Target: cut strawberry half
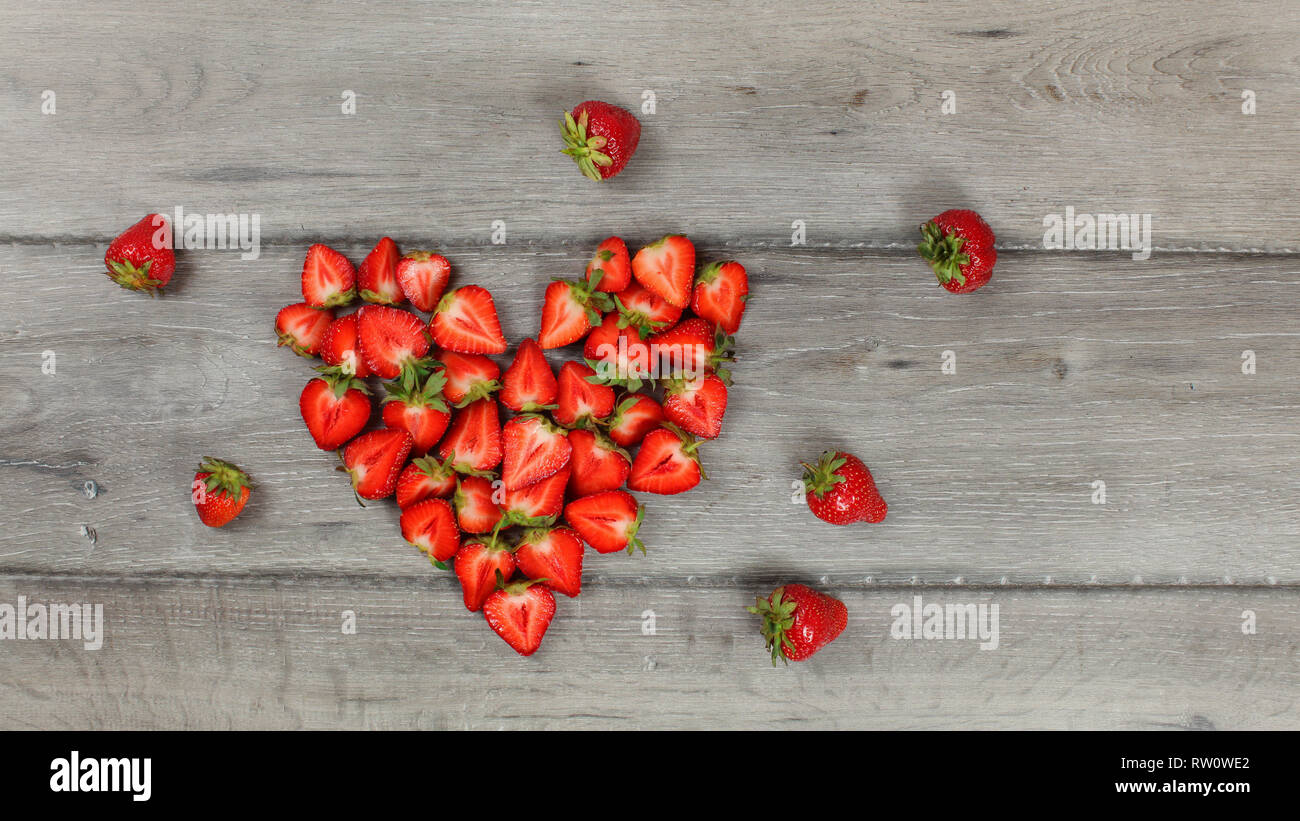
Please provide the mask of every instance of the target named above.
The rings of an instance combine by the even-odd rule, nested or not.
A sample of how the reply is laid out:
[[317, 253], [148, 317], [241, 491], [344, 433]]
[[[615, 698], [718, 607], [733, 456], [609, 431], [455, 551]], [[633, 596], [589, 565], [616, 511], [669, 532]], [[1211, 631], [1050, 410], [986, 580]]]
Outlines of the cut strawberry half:
[[580, 363], [566, 362], [561, 368], [557, 382], [558, 386], [557, 407], [553, 414], [555, 421], [569, 428], [589, 425], [595, 420], [603, 419], [613, 412], [615, 394], [612, 388], [589, 381], [593, 378], [599, 379], [593, 369]]
[[503, 334], [490, 291], [478, 286], [470, 285], [454, 290], [441, 298], [430, 324], [434, 341], [441, 348], [459, 353], [480, 354], [499, 354], [505, 352], [508, 346]]
[[341, 372], [362, 378], [372, 374], [365, 362], [360, 349], [356, 314], [352, 313], [335, 319], [328, 326], [321, 343], [319, 353], [322, 360], [327, 364], [339, 368]]
[[492, 532], [501, 521], [503, 513], [497, 501], [499, 490], [489, 476], [461, 476], [453, 500], [461, 531], [478, 534]]
[[689, 433], [711, 440], [719, 435], [728, 400], [727, 386], [717, 375], [711, 375], [703, 379], [677, 381], [668, 385], [665, 394], [664, 411], [666, 419]]
[[352, 440], [343, 450], [342, 458], [346, 471], [351, 474], [354, 491], [358, 497], [372, 500], [385, 498], [393, 494], [401, 471], [412, 446], [412, 439], [406, 431], [393, 429], [383, 429], [363, 434]]
[[675, 375], [693, 379], [709, 373], [716, 373], [725, 383], [730, 383], [730, 372], [725, 363], [734, 362], [734, 338], [727, 335], [722, 328], [698, 317], [693, 317], [651, 337], [649, 341], [657, 355], [658, 372], [664, 376]]
[[681, 235], [670, 235], [641, 249], [632, 260], [633, 276], [639, 283], [677, 308], [684, 308], [689, 305], [695, 273], [695, 248], [689, 239]]
[[436, 356], [441, 366], [440, 370], [446, 380], [443, 392], [447, 399], [457, 407], [464, 407], [470, 403], [489, 396], [501, 388], [499, 380], [500, 368], [494, 361], [483, 355], [458, 353], [451, 351], [442, 351]]
[[374, 373], [385, 379], [397, 379], [404, 369], [418, 366], [429, 350], [429, 342], [424, 323], [414, 313], [398, 308], [370, 304], [362, 306], [357, 312], [358, 333], [363, 355], [367, 365]]
[[570, 479], [570, 466], [566, 466], [551, 476], [516, 490], [505, 489], [503, 505], [504, 517], [502, 521], [503, 526], [522, 525], [552, 525], [562, 512], [565, 499], [565, 491]]
[[742, 264], [733, 261], [711, 263], [702, 268], [696, 278], [692, 293], [691, 309], [696, 315], [714, 325], [720, 326], [727, 334], [735, 334], [739, 329], [749, 296], [748, 274]]
[[397, 278], [397, 267], [400, 255], [396, 244], [390, 237], [383, 237], [363, 261], [357, 271], [357, 287], [359, 296], [366, 302], [388, 305], [397, 305], [404, 301], [405, 297]]
[[610, 553], [625, 549], [630, 553], [639, 548], [644, 554], [645, 548], [637, 535], [643, 519], [644, 509], [627, 491], [615, 490], [579, 498], [569, 503], [564, 512], [564, 518], [592, 548], [601, 553]]
[[594, 281], [592, 290], [609, 293], [617, 293], [624, 290], [631, 281], [632, 275], [629, 253], [625, 243], [621, 238], [614, 236], [604, 240], [599, 244], [593, 257], [586, 268], [585, 277], [589, 283]]
[[316, 244], [309, 247], [305, 258], [302, 276], [302, 291], [305, 302], [313, 307], [322, 308], [334, 307], [349, 304], [355, 297], [356, 272], [351, 262], [341, 253], [323, 244]]
[[613, 310], [614, 304], [610, 295], [593, 290], [589, 281], [556, 280], [549, 284], [545, 292], [538, 340], [542, 348], [550, 349], [564, 346], [578, 341], [600, 322], [603, 312]]
[[658, 295], [634, 281], [613, 298], [620, 315], [620, 327], [631, 327], [636, 329], [643, 340], [651, 335], [671, 327], [678, 322], [684, 309], [672, 305]]
[[539, 647], [555, 613], [555, 599], [549, 588], [532, 580], [505, 585], [503, 579], [498, 581], [498, 589], [491, 593], [485, 601], [482, 608], [489, 626], [518, 653], [524, 656], [531, 656]]
[[582, 571], [584, 552], [583, 544], [577, 533], [569, 528], [534, 528], [525, 532], [515, 550], [515, 557], [518, 570], [530, 579], [539, 580], [547, 587], [570, 597], [576, 597], [581, 593]]
[[480, 472], [493, 470], [502, 460], [502, 441], [498, 406], [494, 399], [487, 398], [478, 400], [455, 412], [450, 428], [439, 446], [439, 455], [444, 459], [451, 459], [458, 472]]
[[368, 389], [364, 383], [348, 375], [325, 368], [321, 377], [310, 380], [300, 395], [300, 412], [317, 447], [323, 450], [335, 450], [358, 434], [368, 423], [372, 410]]
[[585, 429], [571, 431], [568, 438], [572, 448], [571, 466], [572, 470], [568, 485], [569, 496], [576, 498], [616, 489], [623, 485], [629, 474], [632, 462], [631, 457], [607, 437]]
[[431, 374], [421, 383], [412, 368], [403, 371], [403, 378], [385, 385], [387, 395], [384, 400], [382, 415], [384, 422], [388, 427], [402, 429], [411, 434], [413, 440], [412, 455], [423, 456], [437, 444], [449, 426], [451, 414], [443, 398], [442, 389], [444, 381], [442, 375], [436, 372]]
[[411, 251], [404, 256], [397, 263], [396, 276], [402, 292], [415, 308], [427, 313], [435, 310], [445, 290], [450, 278], [451, 268], [448, 259], [440, 254], [423, 251]]
[[514, 556], [496, 537], [481, 539], [471, 539], [466, 541], [455, 554], [455, 572], [461, 584], [464, 604], [469, 611], [477, 612], [497, 587], [498, 577], [507, 582], [513, 575], [517, 566]]
[[297, 355], [309, 358], [314, 357], [320, 350], [328, 329], [334, 318], [333, 311], [328, 309], [316, 309], [306, 303], [298, 303], [281, 309], [276, 315], [275, 326], [280, 346], [289, 346]]
[[404, 539], [427, 555], [432, 561], [446, 562], [456, 554], [460, 544], [460, 532], [451, 506], [446, 499], [439, 498], [429, 498], [403, 509], [400, 518], [400, 527]]
[[564, 430], [553, 425], [543, 416], [535, 414], [526, 414], [512, 418], [503, 428], [504, 448], [502, 467], [502, 477], [507, 491], [517, 490], [549, 477], [567, 465], [571, 455], [571, 446]]
[[650, 396], [633, 393], [621, 398], [613, 416], [608, 421], [607, 433], [612, 441], [625, 448], [639, 444], [649, 432], [660, 426], [665, 418], [662, 406]]
[[652, 347], [641, 338], [637, 329], [623, 324], [623, 319], [615, 312], [605, 317], [601, 325], [588, 335], [584, 348], [584, 357], [605, 384], [623, 386], [630, 390], [639, 390], [646, 381], [652, 382], [660, 367], [652, 355]]
[[629, 490], [667, 495], [681, 493], [698, 485], [703, 475], [697, 451], [699, 442], [692, 436], [671, 425], [650, 432], [645, 438], [632, 465], [628, 483]]
[[556, 378], [544, 356], [541, 346], [530, 338], [520, 343], [513, 362], [506, 371], [500, 396], [501, 403], [511, 410], [517, 412], [526, 412], [553, 409], [558, 389]]
[[414, 459], [405, 467], [399, 477], [395, 492], [396, 501], [400, 509], [404, 509], [424, 500], [432, 498], [448, 498], [456, 491], [458, 474], [447, 462], [439, 462], [432, 455]]

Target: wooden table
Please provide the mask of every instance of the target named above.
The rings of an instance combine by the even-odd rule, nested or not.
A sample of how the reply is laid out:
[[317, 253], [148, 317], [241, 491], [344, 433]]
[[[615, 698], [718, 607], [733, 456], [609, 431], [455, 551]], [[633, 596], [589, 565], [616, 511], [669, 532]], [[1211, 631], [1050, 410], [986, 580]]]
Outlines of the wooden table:
[[[1300, 555], [1300, 335], [1297, 331], [1300, 9], [1294, 2], [984, 3], [977, 12], [946, 3], [586, 4], [225, 4], [211, 8], [4, 2], [0, 266], [4, 287], [0, 356], [0, 601], [103, 603], [107, 637], [98, 651], [70, 641], [0, 641], [0, 726], [8, 728], [1297, 728]], [[491, 288], [512, 342], [533, 334], [545, 282], [577, 273], [599, 239], [618, 232], [634, 246], [680, 230], [709, 258], [739, 258], [754, 278], [725, 433], [703, 453], [712, 481], [681, 498], [647, 498], [646, 556], [589, 556], [582, 597], [564, 601], [539, 654], [522, 660], [461, 606], [455, 583], [401, 541], [391, 503], [359, 509], [332, 456], [310, 446], [295, 404], [310, 365], [275, 347], [274, 312], [297, 299], [304, 247], [324, 240], [359, 260], [380, 235], [447, 252], [459, 281]], [[259, 215], [260, 257], [213, 249], [182, 252], [174, 282], [157, 301], [113, 287], [101, 274], [106, 242], [147, 212]], [[811, 582], [843, 598], [851, 612], [847, 633], [808, 663], [772, 670], [745, 604], [785, 581]], [[612, 185], [588, 183], [558, 151], [558, 115], [581, 99], [602, 98], [638, 110], [654, 96], [637, 156]], [[954, 205], [979, 209], [998, 232], [1000, 255], [992, 285], [971, 296], [946, 295], [914, 252], [918, 223]], [[799, 464], [829, 446], [855, 451], [869, 463], [891, 507], [883, 525], [833, 528], [790, 499]], [[1044, 218], [1074, 213], [1151, 215], [1153, 253], [1044, 249]], [[246, 514], [219, 532], [199, 525], [187, 494], [197, 460], [209, 453], [244, 465], [259, 485]], [[892, 607], [924, 603], [999, 605], [1000, 641], [892, 639]], [[356, 613], [356, 634], [341, 631], [344, 610]]]

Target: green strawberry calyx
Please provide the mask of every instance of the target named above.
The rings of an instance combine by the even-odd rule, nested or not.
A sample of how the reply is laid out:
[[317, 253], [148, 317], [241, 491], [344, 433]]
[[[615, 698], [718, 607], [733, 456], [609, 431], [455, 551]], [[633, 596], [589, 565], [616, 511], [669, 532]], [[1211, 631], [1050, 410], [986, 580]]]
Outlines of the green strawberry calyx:
[[149, 276], [152, 260], [146, 260], [139, 268], [126, 259], [121, 260], [112, 260], [107, 263], [107, 276], [119, 285], [130, 290], [147, 291], [152, 296], [156, 295], [157, 291], [164, 286], [162, 282]]
[[845, 477], [836, 472], [848, 462], [845, 457], [835, 451], [825, 451], [815, 465], [801, 463], [804, 468], [803, 480], [806, 492], [815, 495], [819, 500], [837, 484], [845, 481]]
[[776, 589], [768, 598], [756, 598], [756, 606], [746, 607], [746, 611], [764, 618], [761, 630], [772, 659], [772, 663], [775, 667], [778, 659], [788, 664], [787, 651], [793, 651], [795, 646], [787, 634], [793, 629], [794, 613], [798, 604], [792, 599], [784, 599], [784, 587]]
[[203, 457], [199, 467], [199, 472], [210, 474], [202, 480], [206, 493], [219, 495], [225, 494], [237, 502], [241, 496], [244, 488], [252, 489], [252, 484], [247, 474], [239, 468], [231, 463], [210, 457]]
[[921, 225], [922, 242], [917, 247], [918, 252], [930, 265], [941, 286], [955, 280], [960, 285], [965, 285], [966, 279], [961, 268], [970, 264], [970, 256], [960, 251], [966, 240], [955, 231], [945, 233], [942, 227], [933, 221]]
[[560, 123], [566, 147], [562, 152], [572, 158], [578, 165], [583, 174], [594, 181], [600, 182], [602, 178], [596, 166], [607, 167], [614, 165], [612, 158], [602, 151], [609, 141], [605, 136], [588, 136], [588, 113], [584, 109], [576, 122], [571, 113], [566, 112]]

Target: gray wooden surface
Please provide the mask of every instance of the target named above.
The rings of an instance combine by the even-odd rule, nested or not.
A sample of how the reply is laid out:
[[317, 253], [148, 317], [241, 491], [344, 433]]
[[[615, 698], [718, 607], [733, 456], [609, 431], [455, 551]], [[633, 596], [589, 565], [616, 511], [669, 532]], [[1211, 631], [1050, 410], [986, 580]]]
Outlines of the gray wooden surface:
[[[0, 727], [849, 727], [1296, 728], [1300, 612], [1300, 428], [1295, 390], [1300, 224], [1289, 194], [1299, 170], [1300, 13], [1294, 3], [984, 4], [964, 15], [949, 4], [637, 4], [597, 30], [579, 25], [595, 7], [578, 3], [179, 8], [162, 16], [129, 4], [2, 4], [0, 260], [0, 599], [104, 603], [108, 635], [100, 651], [67, 642], [0, 641]], [[582, 597], [565, 601], [539, 655], [521, 660], [460, 605], [454, 584], [401, 541], [391, 505], [358, 509], [331, 456], [312, 449], [295, 406], [309, 366], [274, 346], [273, 313], [296, 296], [304, 245], [327, 240], [358, 260], [380, 234], [447, 250], [459, 280], [491, 287], [511, 341], [533, 334], [544, 283], [577, 270], [599, 238], [616, 231], [635, 245], [670, 231], [688, 232], [708, 258], [740, 258], [754, 277], [725, 434], [703, 452], [712, 481], [679, 499], [648, 499], [647, 557], [589, 555]], [[147, 211], [259, 213], [264, 248], [256, 261], [226, 250], [187, 252], [165, 297], [152, 301], [113, 287], [99, 272], [108, 238]], [[850, 606], [848, 633], [809, 663], [772, 671], [743, 605], [778, 582], [824, 585]], [[555, 149], [558, 112], [589, 96], [638, 107], [646, 89], [657, 95], [636, 159], [612, 185], [589, 185]], [[953, 204], [979, 208], [996, 228], [1002, 252], [991, 287], [966, 298], [943, 294], [911, 250], [916, 223]], [[828, 446], [854, 450], [870, 464], [892, 508], [883, 525], [834, 529], [789, 499], [798, 464]], [[1151, 213], [1156, 253], [1144, 262], [1123, 253], [1043, 251], [1043, 218], [1065, 210]], [[994, 651], [970, 641], [892, 640], [890, 608], [917, 595], [930, 602], [999, 604], [1002, 640]], [[260, 487], [245, 515], [219, 532], [199, 526], [187, 498], [196, 459], [211, 452], [248, 467]], [[156, 50], [100, 48], [120, 29], [147, 25], [167, 42]], [[792, 221], [805, 220], [809, 245], [790, 248]], [[957, 114], [938, 113], [943, 91], [956, 91]], [[341, 634], [342, 611], [357, 612], [357, 635]], [[506, 245], [489, 243], [493, 220], [506, 222]], [[340, 113], [343, 91], [356, 91], [357, 114]], [[42, 91], [56, 92], [57, 113], [41, 114]], [[1256, 114], [1241, 113], [1244, 89], [1256, 93]], [[42, 373], [43, 352], [56, 352], [57, 373]], [[940, 372], [944, 351], [956, 354], [956, 373]]]

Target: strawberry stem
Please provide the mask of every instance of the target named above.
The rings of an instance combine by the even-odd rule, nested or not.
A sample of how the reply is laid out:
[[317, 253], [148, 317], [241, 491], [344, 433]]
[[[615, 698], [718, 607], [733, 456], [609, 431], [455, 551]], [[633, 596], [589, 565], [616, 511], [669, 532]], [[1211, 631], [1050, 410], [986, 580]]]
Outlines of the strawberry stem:
[[970, 264], [970, 257], [960, 250], [966, 240], [955, 231], [946, 233], [934, 220], [921, 225], [922, 242], [916, 247], [921, 256], [929, 263], [939, 282], [942, 285], [954, 280], [959, 284], [965, 284], [966, 279], [960, 268]]

